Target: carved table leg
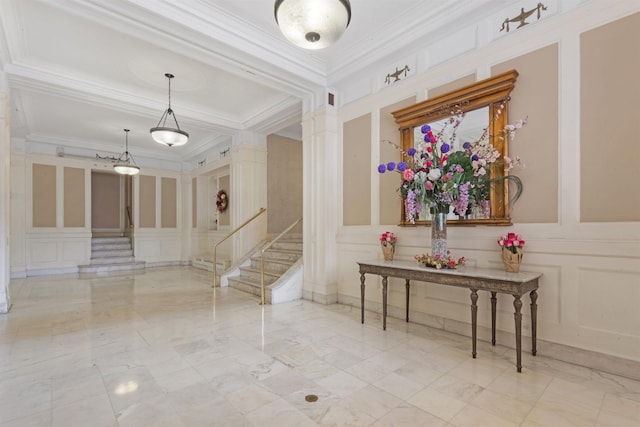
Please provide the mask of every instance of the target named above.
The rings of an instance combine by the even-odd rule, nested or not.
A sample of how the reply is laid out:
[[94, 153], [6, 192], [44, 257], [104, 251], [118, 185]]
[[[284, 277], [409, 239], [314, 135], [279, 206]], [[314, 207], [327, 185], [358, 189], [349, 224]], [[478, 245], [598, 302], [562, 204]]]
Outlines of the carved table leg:
[[410, 289], [410, 280], [408, 279], [406, 279], [406, 322], [409, 322], [409, 307]]
[[522, 368], [521, 359], [521, 333], [522, 315], [521, 311], [522, 305], [521, 297], [518, 295], [514, 295], [514, 305], [515, 311], [514, 315], [515, 323], [516, 347], [517, 364], [516, 362], [517, 372], [521, 372]]
[[365, 301], [364, 303], [365, 295], [365, 274], [361, 272], [360, 282], [361, 280], [361, 322], [363, 325], [364, 321], [364, 311]]
[[491, 292], [491, 309], [492, 331], [492, 345], [495, 346], [496, 344], [496, 311], [497, 303], [496, 292]]
[[477, 327], [477, 303], [478, 297], [476, 289], [471, 289], [471, 300], [472, 302], [471, 306], [472, 324], [472, 357], [476, 359], [476, 349]]
[[383, 276], [382, 280], [383, 290], [382, 288], [383, 294], [383, 330], [386, 330], [387, 305], [387, 286], [388, 280], [387, 276]]
[[536, 290], [530, 291], [531, 306], [530, 304], [531, 310], [531, 314], [532, 348], [532, 355], [535, 356], [537, 352], [536, 346], [537, 334], [537, 299], [538, 295]]

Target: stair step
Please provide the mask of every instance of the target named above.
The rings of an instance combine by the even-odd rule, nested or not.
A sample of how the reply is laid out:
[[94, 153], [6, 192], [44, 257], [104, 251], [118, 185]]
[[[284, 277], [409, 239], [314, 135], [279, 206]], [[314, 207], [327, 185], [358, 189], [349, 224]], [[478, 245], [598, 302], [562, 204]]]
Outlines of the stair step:
[[127, 263], [131, 263], [135, 262], [135, 256], [111, 256], [113, 257], [99, 258], [91, 258], [91, 265], [101, 265], [110, 264]]
[[[281, 275], [287, 271], [294, 263], [294, 261], [277, 259], [267, 259], [265, 256], [264, 268], [265, 266], [265, 272], [273, 273]], [[251, 263], [250, 267], [259, 271], [261, 267], [261, 262], [260, 257], [251, 257]]]
[[228, 279], [229, 283], [229, 287], [251, 294], [256, 296], [260, 296], [261, 294], [260, 284], [238, 277], [231, 277]]
[[129, 249], [102, 250], [92, 251], [91, 259], [100, 258], [120, 257], [125, 256], [133, 256], [133, 250], [129, 248]]
[[[289, 240], [281, 240], [274, 243], [263, 255], [264, 266], [265, 301], [271, 305], [272, 297], [272, 288], [282, 277], [288, 273], [292, 266], [297, 265], [303, 254], [302, 242], [299, 238]], [[250, 261], [250, 266], [239, 267], [239, 275], [227, 277], [228, 282], [228, 286], [246, 293], [253, 295], [260, 296], [261, 284], [261, 257], [259, 251], [251, 256]], [[280, 290], [278, 294], [280, 302], [286, 301], [293, 293], [293, 298], [301, 298], [295, 288], [291, 288], [290, 282], [286, 282], [284, 293]], [[288, 275], [286, 280], [292, 280]], [[282, 284], [278, 284], [278, 289], [280, 289]], [[298, 281], [301, 282], [301, 279], [294, 279]]]
[[296, 241], [278, 241], [272, 245], [270, 249], [278, 249], [291, 250], [302, 253], [302, 242]]
[[145, 268], [145, 261], [137, 261], [139, 262], [115, 263], [117, 264], [82, 265], [78, 266], [78, 273], [106, 273], [114, 271], [140, 270]]
[[[260, 284], [261, 278], [261, 272], [260, 268], [244, 267], [240, 267], [240, 278], [253, 282]], [[270, 284], [274, 282], [279, 278], [281, 274], [267, 271], [265, 267], [264, 279], [266, 285]]]
[[97, 244], [92, 242], [92, 251], [103, 250], [112, 250], [121, 249], [125, 250], [127, 249], [131, 249], [131, 245], [129, 242], [125, 243], [97, 243]]
[[125, 243], [130, 244], [130, 238], [128, 237], [95, 237], [91, 239], [92, 243], [92, 244], [97, 243]]
[[293, 262], [297, 261], [302, 255], [302, 251], [296, 251], [285, 249], [277, 249], [271, 248], [264, 253], [265, 260], [287, 260]]

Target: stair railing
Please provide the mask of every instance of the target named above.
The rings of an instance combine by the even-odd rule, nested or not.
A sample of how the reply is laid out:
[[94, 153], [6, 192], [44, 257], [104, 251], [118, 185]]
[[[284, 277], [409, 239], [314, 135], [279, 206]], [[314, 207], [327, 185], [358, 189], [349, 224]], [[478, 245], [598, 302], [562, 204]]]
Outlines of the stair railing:
[[265, 305], [265, 294], [264, 271], [264, 254], [273, 244], [279, 240], [292, 229], [301, 222], [302, 222], [303, 218], [301, 217], [282, 232], [275, 238], [273, 239], [262, 248], [260, 256], [261, 262], [261, 305]]
[[217, 247], [237, 232], [247, 225], [252, 221], [262, 214], [268, 209], [262, 207], [258, 212], [239, 226], [221, 240], [216, 243], [213, 248], [213, 288], [215, 288], [217, 284]]

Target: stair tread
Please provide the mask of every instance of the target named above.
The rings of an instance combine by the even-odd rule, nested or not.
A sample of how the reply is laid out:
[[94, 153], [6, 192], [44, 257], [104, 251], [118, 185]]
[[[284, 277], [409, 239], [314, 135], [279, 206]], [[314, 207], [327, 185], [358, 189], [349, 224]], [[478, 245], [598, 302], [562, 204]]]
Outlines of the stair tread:
[[[107, 265], [115, 265], [113, 266], [120, 265], [130, 265], [134, 264], [138, 265], [147, 263], [144, 261], [133, 261], [131, 262], [127, 262], [108, 264], [104, 264]], [[90, 267], [97, 266], [94, 264], [87, 264], [83, 265], [79, 265], [78, 267]]]
[[[245, 271], [255, 273], [261, 273], [261, 269], [249, 266], [247, 267], [240, 267], [240, 271]], [[265, 267], [265, 272], [264, 270], [265, 275], [280, 277], [281, 274], [276, 272], [270, 271], [268, 271]]]

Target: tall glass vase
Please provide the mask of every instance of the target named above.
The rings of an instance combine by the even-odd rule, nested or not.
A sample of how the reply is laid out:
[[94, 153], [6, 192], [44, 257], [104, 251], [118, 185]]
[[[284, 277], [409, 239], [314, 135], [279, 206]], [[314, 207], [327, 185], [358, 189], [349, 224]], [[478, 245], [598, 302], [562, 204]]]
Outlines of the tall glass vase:
[[447, 252], [447, 234], [446, 223], [448, 212], [432, 212], [431, 227], [431, 236], [432, 256], [440, 255], [440, 257], [445, 257]]

